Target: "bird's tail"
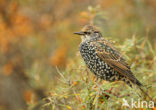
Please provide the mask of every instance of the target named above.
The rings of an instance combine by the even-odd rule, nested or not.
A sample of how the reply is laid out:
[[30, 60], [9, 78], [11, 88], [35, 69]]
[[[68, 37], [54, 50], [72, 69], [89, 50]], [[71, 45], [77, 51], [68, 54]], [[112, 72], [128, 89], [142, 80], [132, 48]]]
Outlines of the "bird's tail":
[[148, 100], [153, 101], [155, 106], [156, 106], [156, 103], [151, 96], [150, 98], [150, 95], [148, 94], [149, 93], [144, 90], [144, 86], [142, 85], [140, 86], [138, 85], [139, 88], [144, 95], [145, 100]]
[[138, 86], [141, 91], [144, 95], [146, 97], [150, 100], [152, 101], [153, 100], [146, 91], [145, 91], [143, 86]]
[[145, 99], [148, 100], [153, 101], [156, 106], [156, 102], [154, 102], [153, 98], [148, 94], [149, 93], [145, 91], [145, 87], [140, 81], [136, 79], [135, 82], [132, 83], [136, 84], [143, 94]]
[[[156, 103], [151, 96], [150, 98], [150, 94], [149, 96], [148, 92], [145, 91], [145, 87], [140, 81], [135, 78], [135, 80], [128, 81], [130, 82], [128, 84], [131, 88], [133, 85], [137, 85], [137, 86], [143, 94], [144, 96], [143, 97], [144, 99], [149, 101], [153, 101], [155, 106], [156, 106]], [[131, 82], [133, 83], [130, 83]]]

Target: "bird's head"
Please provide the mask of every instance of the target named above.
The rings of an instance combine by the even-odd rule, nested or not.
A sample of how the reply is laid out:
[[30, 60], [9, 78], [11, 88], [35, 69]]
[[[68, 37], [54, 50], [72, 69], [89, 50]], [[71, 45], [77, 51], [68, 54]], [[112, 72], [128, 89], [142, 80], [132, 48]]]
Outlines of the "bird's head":
[[85, 26], [84, 26], [80, 32], [76, 32], [73, 34], [81, 35], [81, 37], [82, 41], [83, 41], [94, 38], [99, 37], [101, 37], [101, 35], [100, 31], [97, 29], [98, 28], [92, 25], [87, 25]]

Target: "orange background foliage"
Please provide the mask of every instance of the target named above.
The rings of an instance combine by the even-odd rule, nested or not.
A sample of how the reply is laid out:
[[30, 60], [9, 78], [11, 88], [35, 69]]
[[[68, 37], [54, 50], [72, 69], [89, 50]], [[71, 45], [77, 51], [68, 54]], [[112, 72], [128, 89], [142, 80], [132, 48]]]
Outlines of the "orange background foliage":
[[[111, 38], [123, 42], [126, 38], [130, 38], [133, 34], [137, 34], [140, 38], [148, 33], [149, 39], [154, 49], [156, 48], [156, 36], [155, 38], [156, 33], [155, 28], [156, 30], [156, 4], [155, 0], [143, 0], [138, 2], [138, 0], [69, 0], [0, 0], [0, 88], [0, 108], [4, 108], [4, 110], [16, 110], [21, 109], [25, 110], [30, 106], [26, 104], [32, 102], [37, 105], [43, 98], [47, 97], [47, 93], [50, 88], [55, 88], [58, 82], [58, 74], [56, 68], [56, 66], [62, 70], [66, 70], [66, 65], [68, 65], [70, 60], [75, 57], [78, 50], [78, 46], [80, 42], [80, 38], [73, 35], [73, 32], [79, 31], [84, 25], [90, 23], [94, 23], [98, 26], [102, 28], [102, 32], [107, 36], [114, 36]], [[77, 86], [77, 82], [73, 82], [73, 86]], [[69, 107], [66, 108], [70, 109]]]

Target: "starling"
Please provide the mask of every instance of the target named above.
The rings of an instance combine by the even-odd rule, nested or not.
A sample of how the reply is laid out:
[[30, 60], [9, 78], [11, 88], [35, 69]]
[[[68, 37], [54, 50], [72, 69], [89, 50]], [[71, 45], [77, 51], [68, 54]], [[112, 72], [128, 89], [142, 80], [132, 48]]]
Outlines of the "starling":
[[107, 40], [102, 37], [102, 35], [98, 29], [94, 26], [90, 25], [86, 25], [82, 30], [81, 32], [75, 32], [75, 34], [81, 35], [82, 43], [81, 41], [80, 47], [79, 49], [82, 57], [87, 66], [90, 70], [92, 72], [99, 78], [112, 82], [118, 80], [126, 82], [127, 84], [131, 86], [131, 83], [137, 84], [139, 86], [143, 85], [135, 78], [135, 77], [131, 71], [129, 66], [116, 48]]
[[89, 25], [85, 25], [81, 32], [75, 32], [74, 34], [80, 35], [82, 40], [82, 41], [80, 44], [79, 50], [83, 59], [87, 66], [90, 70], [92, 72], [96, 75], [96, 77], [104, 80], [112, 82], [115, 81], [123, 81], [131, 87], [132, 87], [132, 84], [137, 85], [143, 93], [151, 99], [147, 93], [142, 89], [143, 85], [140, 82], [133, 74], [129, 65], [128, 64], [116, 48], [107, 40], [103, 38], [101, 33], [95, 26]]

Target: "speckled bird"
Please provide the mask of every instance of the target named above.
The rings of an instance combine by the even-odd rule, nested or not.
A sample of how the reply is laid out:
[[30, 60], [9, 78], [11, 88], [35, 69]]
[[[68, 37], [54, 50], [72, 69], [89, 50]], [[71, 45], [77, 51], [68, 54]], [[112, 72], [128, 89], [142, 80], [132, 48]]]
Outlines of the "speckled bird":
[[144, 89], [143, 87], [144, 87], [140, 82], [133, 74], [129, 65], [128, 64], [117, 49], [107, 40], [104, 37], [103, 38], [101, 33], [95, 26], [91, 25], [87, 25], [79, 32], [75, 32], [74, 34], [80, 35], [82, 40], [82, 41], [79, 48], [81, 55], [90, 71], [94, 73], [97, 77], [98, 78], [112, 82], [115, 81], [123, 81], [131, 87], [132, 87], [133, 84], [138, 86], [139, 88], [144, 94], [146, 96], [151, 100], [153, 100], [152, 99]]
[[128, 85], [132, 86], [132, 83], [138, 85], [138, 86], [142, 86], [142, 84], [135, 77], [130, 69], [130, 67], [123, 57], [121, 55], [117, 49], [107, 40], [103, 38], [101, 33], [95, 26], [89, 25], [84, 26], [84, 27], [81, 32], [75, 32], [75, 34], [80, 35], [82, 40], [81, 44], [79, 49], [82, 57], [87, 66], [90, 70], [92, 72], [99, 78], [112, 82], [118, 80], [126, 82]]

